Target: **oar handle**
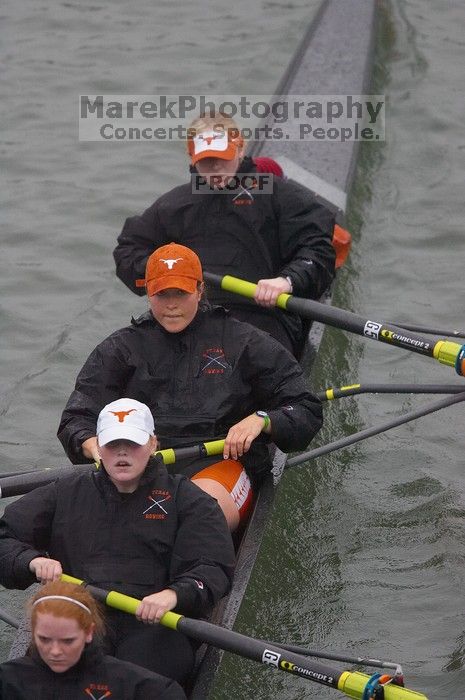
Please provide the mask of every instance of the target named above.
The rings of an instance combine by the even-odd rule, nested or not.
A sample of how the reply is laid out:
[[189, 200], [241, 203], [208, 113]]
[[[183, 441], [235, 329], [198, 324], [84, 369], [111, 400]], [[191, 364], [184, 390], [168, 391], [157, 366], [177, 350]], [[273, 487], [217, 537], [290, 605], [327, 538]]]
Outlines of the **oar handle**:
[[[442, 364], [454, 367], [459, 376], [465, 376], [465, 346], [448, 340], [427, 338], [414, 334], [406, 329], [389, 324], [364, 318], [354, 313], [347, 311], [312, 300], [297, 297], [287, 294], [282, 294], [277, 297], [276, 306], [302, 316], [364, 337], [430, 357], [434, 358]], [[204, 276], [207, 281], [219, 286], [223, 290], [241, 295], [250, 298], [254, 297], [257, 285], [228, 275], [222, 277], [204, 271]]]
[[[137, 608], [140, 604], [142, 600], [114, 591], [108, 591], [89, 585], [87, 587], [94, 597], [103, 602], [109, 607], [125, 612], [132, 615], [135, 615]], [[175, 630], [181, 617], [178, 613], [168, 612], [163, 615], [160, 622], [165, 626]], [[60, 576], [62, 581], [79, 585], [86, 583], [82, 580], [64, 573]]]
[[[222, 276], [207, 272], [204, 271], [203, 275], [206, 281], [219, 287], [225, 291], [249, 298], [253, 298], [257, 288], [257, 284], [228, 275]], [[279, 295], [275, 305], [286, 310], [287, 302], [292, 296], [284, 293]]]
[[184, 459], [195, 458], [201, 458], [213, 455], [222, 454], [224, 447], [224, 439], [221, 439], [192, 446], [176, 448], [170, 448], [154, 452], [154, 455], [158, 455], [161, 456], [165, 465], [169, 465]]
[[[188, 618], [169, 611], [162, 616], [160, 624], [206, 643], [212, 644], [222, 649], [262, 663], [329, 687], [338, 689], [354, 700], [364, 700], [366, 687], [371, 679], [369, 675], [347, 671], [338, 671], [318, 662], [310, 661], [305, 657], [285, 650], [281, 648], [205, 621]], [[107, 591], [87, 584], [88, 591], [99, 600], [114, 608], [134, 615], [141, 600], [113, 591]], [[398, 686], [386, 685], [384, 692], [384, 700], [427, 700], [425, 695]], [[82, 585], [84, 581], [63, 573], [60, 580]]]
[[[48, 484], [60, 477], [75, 473], [76, 469], [94, 470], [96, 466], [89, 464], [82, 465], [71, 465], [63, 467], [48, 468], [21, 473], [4, 478], [0, 477], [0, 499], [25, 494], [34, 489]], [[162, 450], [154, 453], [161, 456], [166, 466], [172, 464], [183, 459], [206, 457], [223, 453], [224, 445], [224, 439], [207, 442], [193, 446]]]

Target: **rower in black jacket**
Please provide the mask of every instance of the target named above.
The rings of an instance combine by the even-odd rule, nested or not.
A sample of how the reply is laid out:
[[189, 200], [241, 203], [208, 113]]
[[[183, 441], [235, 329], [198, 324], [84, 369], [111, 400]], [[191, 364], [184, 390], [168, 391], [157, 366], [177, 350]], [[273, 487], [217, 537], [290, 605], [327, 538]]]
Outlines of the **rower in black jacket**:
[[170, 243], [154, 252], [147, 263], [146, 282], [150, 310], [128, 327], [114, 332], [92, 352], [78, 376], [75, 388], [62, 415], [58, 435], [71, 461], [77, 463], [98, 458], [95, 434], [96, 417], [102, 406], [120, 396], [129, 396], [148, 404], [154, 416], [160, 449], [199, 443], [226, 437], [223, 460], [212, 457], [179, 467], [218, 500], [233, 531], [246, 516], [252, 500], [252, 490], [270, 468], [267, 444], [271, 439], [282, 451], [303, 450], [322, 426], [322, 413], [320, 401], [309, 391], [300, 366], [292, 355], [277, 341], [251, 325], [234, 319], [222, 308], [200, 304], [203, 290], [202, 268], [198, 256], [185, 246]]
[[54, 581], [43, 586], [29, 602], [32, 640], [26, 655], [0, 664], [0, 700], [59, 700], [103, 700], [110, 697], [114, 700], [186, 700], [186, 696], [179, 684], [172, 680], [136, 665], [104, 654], [98, 643], [104, 629], [104, 622], [96, 602], [86, 588], [61, 581]]
[[234, 563], [233, 545], [223, 514], [215, 501], [184, 476], [169, 475], [159, 458], [149, 458], [156, 445], [152, 416], [147, 406], [131, 399], [122, 398], [104, 407], [100, 413], [97, 424], [98, 447], [103, 465], [97, 473], [82, 470], [33, 491], [8, 506], [0, 522], [0, 583], [6, 587], [24, 589], [37, 580], [44, 582], [56, 580], [64, 572], [104, 588], [114, 589], [143, 600], [134, 617], [115, 610], [108, 610], [107, 649], [116, 657], [139, 664], [183, 682], [193, 668], [195, 647], [184, 635], [155, 624], [166, 611], [172, 610], [195, 617], [207, 616], [214, 605], [230, 588]]
[[212, 302], [227, 307], [237, 319], [247, 321], [268, 332], [298, 357], [301, 353], [305, 339], [305, 325], [297, 315], [287, 314], [274, 306], [277, 296], [283, 292], [317, 300], [329, 286], [335, 274], [335, 252], [331, 242], [335, 223], [333, 214], [315, 198], [310, 191], [296, 182], [268, 175], [265, 183], [263, 173], [257, 173], [254, 162], [244, 155], [244, 143], [234, 119], [221, 117], [199, 118], [191, 124], [187, 141], [192, 170], [191, 182], [177, 187], [162, 196], [140, 215], [127, 218], [114, 251], [117, 276], [135, 293], [143, 294], [136, 284], [136, 280], [143, 277], [148, 256], [158, 247], [173, 241], [192, 248], [199, 256], [205, 270], [221, 275], [228, 274], [258, 283], [254, 301], [239, 298], [217, 289], [208, 290]]

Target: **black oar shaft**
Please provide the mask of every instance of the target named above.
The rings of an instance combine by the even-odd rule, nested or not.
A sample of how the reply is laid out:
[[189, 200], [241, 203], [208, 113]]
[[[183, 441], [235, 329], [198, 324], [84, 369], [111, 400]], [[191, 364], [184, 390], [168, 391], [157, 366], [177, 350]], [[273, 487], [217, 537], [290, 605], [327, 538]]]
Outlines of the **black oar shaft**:
[[[281, 294], [276, 301], [276, 306], [304, 317], [371, 339], [427, 356], [433, 357], [443, 364], [455, 367], [459, 374], [465, 374], [465, 353], [461, 354], [462, 346], [450, 341], [422, 337], [400, 327], [375, 320], [364, 318], [352, 312], [344, 310], [312, 300], [300, 298], [287, 294]], [[256, 290], [256, 284], [227, 275], [223, 277], [209, 273], [204, 272], [205, 279], [226, 291], [238, 294], [248, 298], [253, 298]]]
[[403, 328], [414, 332], [423, 333], [430, 335], [435, 335], [443, 337], [456, 338], [465, 338], [465, 331], [461, 330], [448, 330], [433, 328], [428, 327], [420, 325], [412, 324], [408, 322], [395, 322], [389, 322], [398, 327], [402, 327]]
[[350, 311], [343, 311], [335, 307], [322, 304], [313, 300], [301, 299], [294, 297], [289, 297], [285, 307], [288, 310], [335, 327], [361, 336], [415, 352], [430, 357], [434, 357], [434, 352], [437, 342], [425, 337], [417, 335], [410, 331], [395, 326], [364, 318]]
[[[0, 498], [11, 497], [24, 494], [34, 489], [48, 484], [57, 479], [72, 473], [78, 468], [91, 470], [95, 469], [95, 465], [85, 464], [83, 465], [71, 465], [63, 467], [41, 469], [36, 471], [19, 472], [11, 476], [0, 477]], [[224, 445], [224, 438], [192, 446], [160, 450], [156, 454], [161, 456], [165, 464], [172, 464], [183, 459], [192, 458], [199, 458], [222, 453]]]
[[287, 460], [285, 467], [297, 466], [302, 463], [356, 443], [373, 436], [404, 424], [465, 400], [465, 391], [459, 394], [439, 400], [419, 409], [414, 410], [392, 420], [382, 425], [371, 427], [323, 446], [298, 455]]
[[[160, 620], [163, 624], [201, 642], [211, 644], [222, 649], [276, 668], [330, 687], [337, 688], [339, 679], [343, 673], [318, 662], [308, 660], [304, 657], [254, 638], [249, 637], [233, 631], [205, 621], [189, 618], [172, 613], [168, 613]], [[97, 599], [116, 609], [121, 609], [134, 614], [135, 605], [140, 602], [112, 591], [108, 591], [92, 585], [86, 585], [89, 592]], [[83, 582], [66, 575], [62, 575], [63, 580], [78, 583]]]
[[5, 498], [24, 494], [36, 488], [46, 485], [59, 478], [73, 473], [77, 467], [90, 469], [95, 467], [88, 465], [74, 465], [25, 473], [14, 476], [2, 478], [0, 480], [0, 498]]
[[[354, 700], [365, 700], [373, 679], [363, 673], [348, 671], [337, 671], [323, 664], [316, 662], [273, 645], [203, 621], [183, 617], [177, 613], [166, 612], [159, 622], [170, 629], [179, 631], [189, 636], [258, 662], [341, 691]], [[135, 615], [141, 601], [115, 591], [107, 591], [91, 585], [86, 586], [96, 598], [111, 607]], [[387, 684], [382, 687], [385, 700], [427, 700], [424, 695], [393, 684]], [[85, 584], [81, 580], [63, 573], [62, 580], [77, 584]]]
[[294, 645], [272, 642], [263, 640], [265, 644], [274, 646], [300, 655], [309, 656], [353, 664], [361, 664], [379, 668], [392, 669], [396, 671], [396, 675], [402, 674], [402, 669], [401, 665], [396, 663], [367, 657], [356, 657], [345, 654], [327, 652], [311, 649], [298, 645]]
[[366, 384], [356, 384], [338, 387], [338, 388], [331, 387], [317, 393], [317, 397], [322, 401], [331, 400], [338, 398], [366, 393], [381, 394], [455, 394], [465, 391], [464, 384], [431, 384], [427, 385], [411, 384], [384, 384], [368, 383]]
[[0, 608], [0, 619], [9, 625], [17, 629], [19, 628], [20, 624], [20, 622], [6, 611], [2, 608]]
[[275, 646], [230, 630], [225, 629], [204, 621], [181, 617], [177, 625], [177, 629], [188, 636], [218, 647], [224, 650], [264, 664], [274, 666], [279, 669], [333, 688], [337, 688], [339, 679], [342, 674], [322, 663], [309, 660], [302, 656]]

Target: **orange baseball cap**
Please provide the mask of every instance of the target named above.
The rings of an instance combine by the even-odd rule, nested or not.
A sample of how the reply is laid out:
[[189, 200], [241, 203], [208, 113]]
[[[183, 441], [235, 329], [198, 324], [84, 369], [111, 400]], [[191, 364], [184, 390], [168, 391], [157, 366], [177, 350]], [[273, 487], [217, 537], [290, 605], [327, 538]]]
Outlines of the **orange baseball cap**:
[[205, 158], [212, 157], [227, 160], [231, 160], [236, 156], [238, 148], [241, 148], [243, 144], [243, 138], [237, 130], [222, 130], [208, 129], [193, 136], [188, 138], [188, 149], [192, 164], [194, 165], [200, 160]]
[[203, 281], [202, 267], [199, 258], [191, 249], [173, 242], [155, 250], [147, 260], [145, 280], [136, 280], [136, 286], [146, 286], [148, 297], [169, 288], [182, 290], [192, 294], [196, 290], [199, 282]]

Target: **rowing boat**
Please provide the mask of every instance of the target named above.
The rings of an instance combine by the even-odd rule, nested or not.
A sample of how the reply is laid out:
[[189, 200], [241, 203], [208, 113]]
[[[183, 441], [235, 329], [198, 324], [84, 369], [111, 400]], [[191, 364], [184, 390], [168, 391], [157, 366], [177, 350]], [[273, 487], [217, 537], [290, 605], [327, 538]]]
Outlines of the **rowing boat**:
[[[323, 95], [360, 95], [367, 92], [373, 53], [375, 18], [375, 0], [328, 0], [322, 4], [291, 61], [276, 91], [276, 95]], [[277, 160], [287, 176], [304, 185], [336, 212], [339, 223], [343, 223], [348, 196], [354, 175], [359, 143], [355, 141], [340, 142], [290, 141], [254, 142], [249, 155], [256, 156], [262, 153]], [[251, 519], [240, 544], [233, 588], [229, 596], [215, 609], [213, 621], [228, 629], [233, 627], [249, 581], [273, 503], [275, 492], [286, 462], [286, 455], [277, 450], [273, 457], [273, 470], [261, 487]], [[190, 689], [190, 699], [203, 700], [209, 697], [214, 677], [220, 664], [223, 652], [213, 647], [200, 650], [196, 673]], [[309, 365], [318, 351], [324, 328], [321, 323], [314, 323], [310, 329], [305, 364]], [[21, 627], [10, 650], [10, 659], [23, 654], [29, 641], [28, 629]], [[330, 295], [326, 295], [325, 302], [330, 304]]]
[[[374, 51], [376, 13], [375, 0], [328, 0], [323, 3], [301, 42], [274, 94], [283, 98], [288, 95], [360, 95], [368, 92]], [[341, 143], [280, 141], [254, 142], [248, 154], [255, 156], [262, 154], [274, 158], [283, 168], [285, 175], [310, 189], [318, 198], [335, 211], [338, 223], [343, 224], [348, 196], [354, 178], [359, 142], [353, 141]], [[273, 504], [276, 488], [285, 466], [286, 456], [278, 450], [274, 453], [272, 474], [262, 485], [249, 523], [240, 545], [235, 576], [232, 591], [215, 612], [213, 621], [229, 630], [233, 627], [249, 581]], [[209, 697], [212, 685], [224, 652], [211, 646], [203, 650], [194, 683], [189, 696], [193, 700], [204, 700]], [[310, 329], [304, 362], [308, 367], [316, 356], [324, 330], [323, 324], [313, 323]], [[330, 304], [331, 298], [328, 293], [323, 301]]]

